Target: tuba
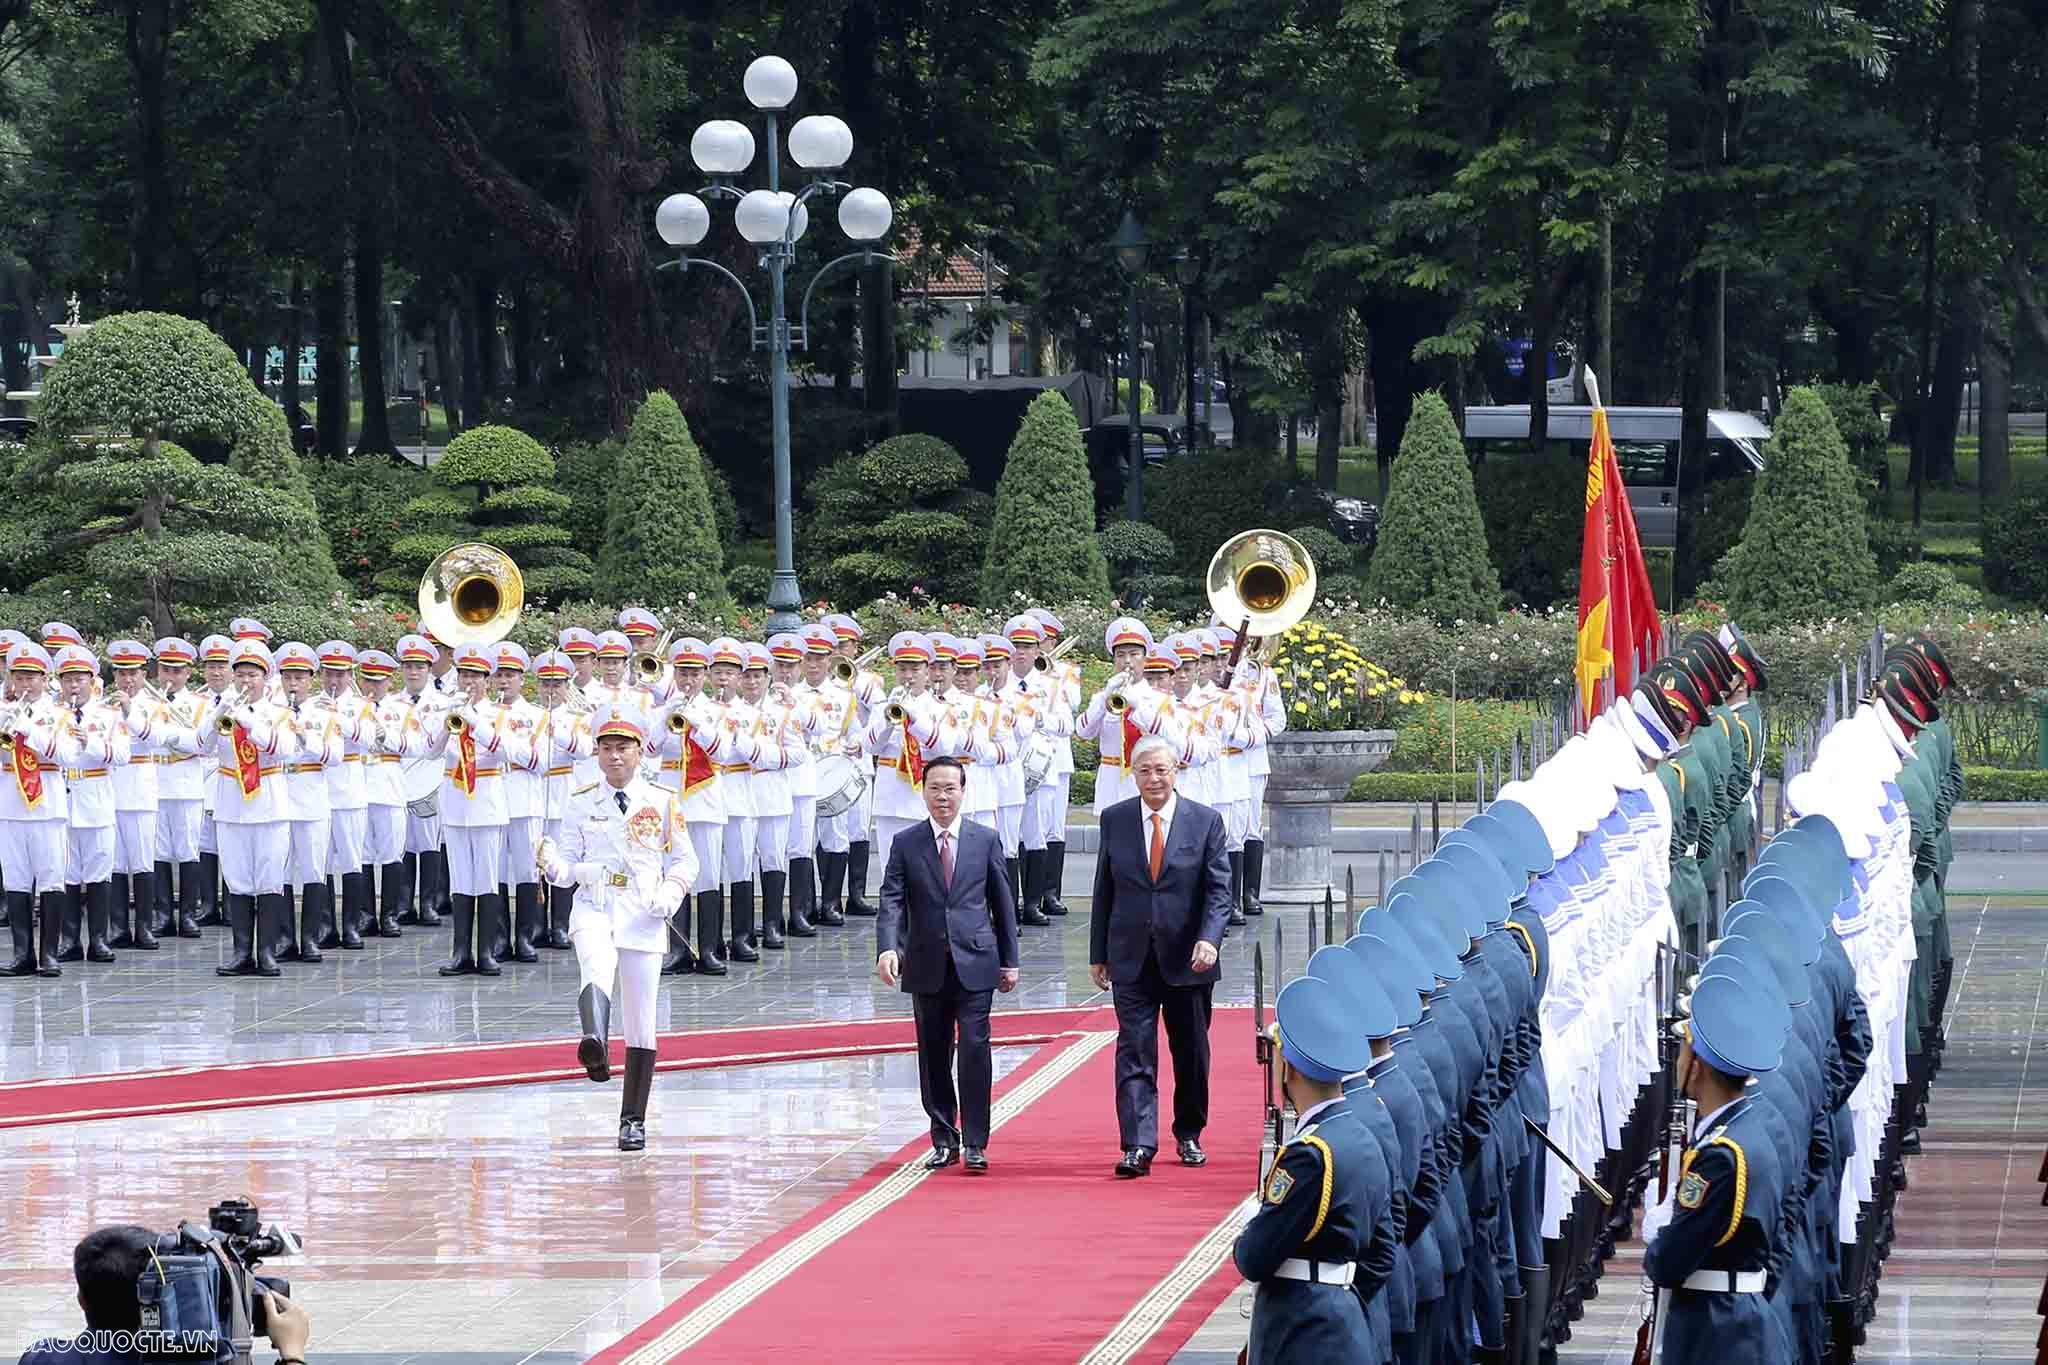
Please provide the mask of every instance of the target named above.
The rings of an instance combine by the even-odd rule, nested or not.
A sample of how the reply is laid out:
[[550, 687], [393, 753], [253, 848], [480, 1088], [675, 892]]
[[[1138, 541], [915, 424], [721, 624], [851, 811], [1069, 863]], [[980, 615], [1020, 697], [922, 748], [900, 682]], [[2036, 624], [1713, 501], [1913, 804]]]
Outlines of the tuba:
[[475, 542], [456, 545], [440, 554], [423, 573], [417, 595], [420, 624], [438, 640], [451, 646], [495, 644], [508, 636], [520, 618], [524, 598], [523, 576], [508, 553], [489, 545]]
[[1206, 575], [1206, 593], [1214, 614], [1225, 623], [1238, 622], [1238, 637], [1227, 667], [1234, 670], [1251, 639], [1275, 636], [1303, 619], [1314, 603], [1317, 580], [1315, 566], [1305, 547], [1291, 537], [1275, 530], [1253, 529], [1234, 536], [1215, 552]]

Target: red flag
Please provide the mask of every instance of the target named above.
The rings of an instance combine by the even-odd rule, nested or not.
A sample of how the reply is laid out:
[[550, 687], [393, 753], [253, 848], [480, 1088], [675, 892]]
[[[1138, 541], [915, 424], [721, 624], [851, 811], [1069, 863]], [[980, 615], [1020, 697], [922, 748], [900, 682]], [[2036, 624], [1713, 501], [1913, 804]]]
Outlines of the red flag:
[[[1591, 721], [1610, 698], [1624, 694], [1633, 686], [1638, 671], [1654, 659], [1661, 633], [1656, 604], [1603, 406], [1593, 407], [1592, 436], [1587, 472], [1575, 670], [1582, 723]], [[1611, 689], [1600, 686], [1611, 675]]]

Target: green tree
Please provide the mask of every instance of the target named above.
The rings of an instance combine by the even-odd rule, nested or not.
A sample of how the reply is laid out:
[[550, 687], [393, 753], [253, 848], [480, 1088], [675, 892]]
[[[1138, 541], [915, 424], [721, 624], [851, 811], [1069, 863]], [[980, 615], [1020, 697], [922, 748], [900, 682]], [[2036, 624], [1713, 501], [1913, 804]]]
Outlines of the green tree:
[[694, 596], [700, 607], [726, 602], [723, 556], [701, 456], [678, 404], [668, 393], [655, 392], [643, 402], [633, 420], [623, 456], [614, 469], [605, 539], [594, 583], [598, 597], [609, 602], [645, 602], [666, 605]]
[[998, 608], [1017, 592], [1034, 601], [1106, 600], [1109, 590], [1107, 564], [1094, 532], [1094, 492], [1078, 424], [1067, 398], [1051, 391], [1033, 399], [1010, 448], [996, 494], [996, 505], [981, 582], [981, 601]]
[[810, 489], [814, 513], [798, 544], [806, 558], [802, 576], [812, 590], [835, 602], [857, 605], [887, 593], [919, 593], [942, 603], [969, 602], [977, 596], [995, 501], [968, 486], [969, 471], [963, 458], [948, 443], [926, 435], [904, 435], [881, 441], [864, 453], [835, 462]]
[[1366, 583], [1368, 596], [1400, 607], [1424, 611], [1443, 621], [1497, 619], [1501, 595], [1500, 581], [1489, 554], [1470, 469], [1455, 420], [1442, 396], [1432, 391], [1417, 399], [1392, 471], [1391, 490]]
[[1741, 540], [1721, 561], [1715, 573], [1731, 616], [1743, 621], [1809, 621], [1838, 616], [1869, 603], [1880, 582], [1866, 532], [1861, 492], [1845, 446], [1823, 397], [1811, 387], [1793, 388], [1776, 423]]

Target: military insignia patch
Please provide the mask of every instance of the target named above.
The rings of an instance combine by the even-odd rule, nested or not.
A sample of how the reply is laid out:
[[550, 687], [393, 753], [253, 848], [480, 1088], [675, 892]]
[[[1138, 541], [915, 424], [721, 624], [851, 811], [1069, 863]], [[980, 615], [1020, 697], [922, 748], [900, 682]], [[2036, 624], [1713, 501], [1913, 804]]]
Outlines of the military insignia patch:
[[1283, 1168], [1276, 1166], [1269, 1180], [1266, 1190], [1266, 1201], [1276, 1205], [1283, 1202], [1291, 1191], [1294, 1184], [1294, 1177]]
[[1690, 1210], [1700, 1207], [1711, 1183], [1697, 1173], [1688, 1173], [1682, 1181], [1677, 1193], [1677, 1202], [1680, 1207]]
[[629, 834], [634, 843], [644, 848], [660, 848], [664, 824], [663, 817], [650, 806], [641, 806], [628, 817], [627, 826]]

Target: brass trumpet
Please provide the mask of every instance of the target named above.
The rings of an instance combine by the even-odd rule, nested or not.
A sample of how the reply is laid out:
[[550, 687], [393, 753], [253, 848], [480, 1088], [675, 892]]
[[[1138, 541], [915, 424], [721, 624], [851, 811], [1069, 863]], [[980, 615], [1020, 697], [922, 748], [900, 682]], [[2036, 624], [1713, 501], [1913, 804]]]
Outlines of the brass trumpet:
[[661, 660], [656, 654], [641, 654], [634, 657], [632, 665], [636, 677], [642, 685], [650, 685], [658, 682], [665, 667]]
[[861, 670], [870, 664], [884, 652], [885, 646], [878, 646], [851, 660], [840, 659], [833, 662], [832, 669], [832, 676], [841, 684], [850, 684], [855, 681]]
[[1036, 671], [1049, 671], [1078, 641], [1078, 636], [1065, 640], [1048, 653], [1042, 653], [1034, 658], [1032, 667]]
[[885, 708], [885, 718], [891, 725], [898, 725], [906, 723], [910, 717], [906, 708], [899, 702], [889, 702]]
[[451, 735], [460, 736], [469, 728], [469, 724], [459, 712], [449, 715], [445, 723], [446, 732]]
[[690, 726], [690, 720], [679, 707], [669, 712], [666, 722], [667, 729], [672, 733], [680, 736], [688, 733]]
[[1130, 701], [1126, 694], [1119, 692], [1110, 692], [1105, 700], [1105, 710], [1111, 715], [1121, 715], [1130, 709]]

